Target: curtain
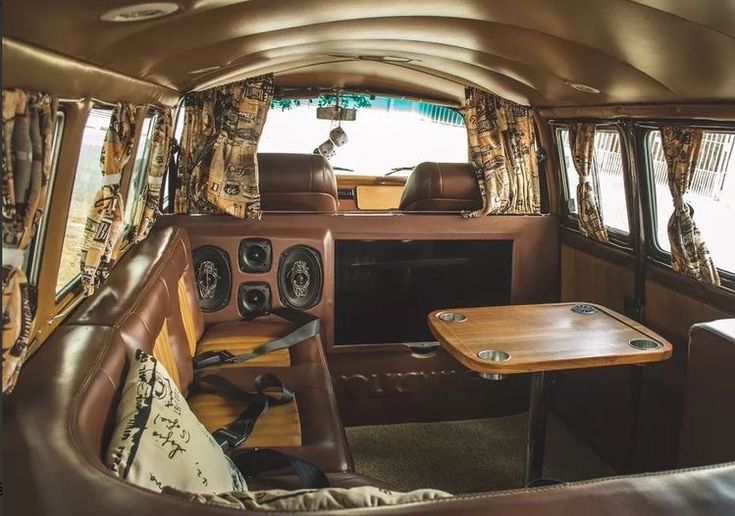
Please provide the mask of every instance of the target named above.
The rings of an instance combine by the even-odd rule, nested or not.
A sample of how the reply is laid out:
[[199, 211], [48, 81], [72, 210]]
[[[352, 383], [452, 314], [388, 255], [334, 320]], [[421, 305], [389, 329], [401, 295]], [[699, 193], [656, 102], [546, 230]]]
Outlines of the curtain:
[[137, 202], [135, 214], [134, 242], [139, 242], [146, 238], [155, 220], [158, 210], [163, 177], [167, 167], [172, 147], [173, 130], [172, 109], [164, 106], [156, 116], [151, 145], [147, 174], [148, 178], [146, 186]]
[[480, 217], [491, 213], [520, 214], [540, 214], [540, 197], [539, 176], [536, 152], [537, 146], [532, 109], [469, 86], [466, 90], [466, 102], [464, 114], [467, 125], [471, 158], [478, 181], [484, 206], [479, 211], [462, 213], [466, 217]]
[[668, 232], [671, 248], [673, 270], [709, 284], [720, 285], [720, 280], [718, 272], [693, 218], [694, 210], [686, 201], [685, 196], [691, 185], [703, 136], [703, 130], [689, 127], [661, 127], [662, 145], [668, 169], [668, 185], [673, 199], [674, 211], [668, 223]]
[[261, 215], [258, 183], [257, 146], [272, 98], [273, 88], [273, 75], [266, 75], [188, 95], [185, 101], [185, 120], [179, 168], [175, 208], [175, 213], [226, 213], [242, 219], [259, 219]]
[[601, 211], [592, 181], [592, 172], [594, 152], [595, 125], [590, 123], [570, 124], [569, 131], [569, 143], [573, 163], [579, 177], [576, 193], [578, 211], [579, 227], [582, 234], [601, 242], [608, 242], [608, 235], [603, 220]]
[[11, 392], [27, 354], [33, 328], [33, 318], [26, 275], [23, 270], [26, 250], [35, 235], [44, 210], [53, 159], [53, 144], [58, 106], [58, 100], [44, 93], [15, 90], [3, 90], [3, 130], [2, 147], [3, 189], [3, 241], [2, 302], [3, 320], [2, 343], [3, 354], [2, 383], [3, 394]]
[[81, 270], [82, 282], [85, 294], [89, 295], [106, 279], [117, 257], [118, 242], [123, 232], [124, 203], [120, 190], [121, 172], [131, 157], [135, 130], [136, 107], [130, 103], [118, 102], [114, 108], [104, 142], [100, 160], [103, 179], [103, 183], [96, 195], [87, 217], [84, 239], [81, 251]]

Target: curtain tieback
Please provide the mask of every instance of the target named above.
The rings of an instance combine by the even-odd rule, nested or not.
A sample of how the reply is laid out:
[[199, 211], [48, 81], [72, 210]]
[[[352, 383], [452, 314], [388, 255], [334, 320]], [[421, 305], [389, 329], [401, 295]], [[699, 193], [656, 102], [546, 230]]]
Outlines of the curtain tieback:
[[119, 185], [119, 184], [121, 180], [121, 173], [115, 173], [117, 174], [113, 174], [105, 175], [103, 177], [103, 185], [108, 186], [115, 185]]
[[2, 262], [3, 266], [12, 266], [21, 269], [23, 269], [26, 257], [27, 249], [14, 248], [6, 247], [2, 247]]

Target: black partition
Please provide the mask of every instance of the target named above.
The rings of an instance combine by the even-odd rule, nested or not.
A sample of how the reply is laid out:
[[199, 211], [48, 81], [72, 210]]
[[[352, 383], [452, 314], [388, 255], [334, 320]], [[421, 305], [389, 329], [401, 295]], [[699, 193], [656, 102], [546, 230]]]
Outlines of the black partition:
[[512, 272], [512, 240], [337, 240], [335, 251], [335, 345], [421, 342], [434, 340], [428, 328], [426, 317], [429, 312], [440, 308], [505, 305], [510, 303]]

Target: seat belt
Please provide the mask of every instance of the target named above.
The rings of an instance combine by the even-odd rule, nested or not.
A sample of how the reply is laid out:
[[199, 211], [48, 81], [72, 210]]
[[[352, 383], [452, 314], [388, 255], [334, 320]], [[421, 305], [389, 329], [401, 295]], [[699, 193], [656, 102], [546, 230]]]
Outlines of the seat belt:
[[[238, 387], [226, 379], [218, 375], [210, 374], [198, 377], [195, 382], [195, 388], [205, 385], [211, 386], [204, 392], [215, 392], [247, 402], [248, 406], [234, 421], [212, 433], [213, 437], [224, 453], [228, 454], [240, 445], [251, 435], [257, 421], [272, 406], [284, 405], [293, 401], [293, 392], [283, 385], [279, 378], [269, 372], [257, 376], [254, 381], [256, 391], [254, 394]], [[280, 396], [276, 397], [265, 393], [265, 389], [274, 388], [280, 391]]]
[[262, 473], [287, 467], [293, 469], [299, 479], [301, 488], [308, 489], [317, 489], [329, 487], [329, 481], [323, 471], [313, 463], [273, 449], [253, 449], [239, 451], [230, 458], [246, 479], [255, 478]]
[[[253, 478], [265, 472], [286, 467], [293, 469], [299, 479], [302, 488], [317, 489], [329, 486], [329, 482], [323, 471], [311, 462], [271, 449], [238, 450], [237, 455], [231, 455], [251, 434], [259, 417], [265, 414], [270, 406], [284, 405], [293, 401], [294, 395], [276, 376], [270, 373], [265, 373], [257, 376], [254, 382], [256, 390], [255, 394], [245, 391], [219, 375], [209, 374], [197, 377], [194, 388], [206, 385], [205, 392], [214, 392], [248, 401], [248, 406], [234, 421], [212, 433], [213, 437], [224, 453], [230, 456], [237, 467], [246, 478]], [[274, 397], [263, 392], [269, 388], [280, 389], [280, 397]]]
[[208, 367], [224, 364], [237, 364], [258, 357], [277, 350], [289, 348], [298, 343], [318, 335], [320, 330], [320, 322], [319, 318], [304, 312], [288, 308], [278, 308], [269, 312], [263, 311], [255, 312], [244, 319], [253, 320], [260, 317], [272, 314], [299, 325], [298, 327], [286, 335], [267, 342], [255, 348], [251, 352], [235, 355], [228, 350], [208, 351], [194, 356], [193, 361], [195, 371]]

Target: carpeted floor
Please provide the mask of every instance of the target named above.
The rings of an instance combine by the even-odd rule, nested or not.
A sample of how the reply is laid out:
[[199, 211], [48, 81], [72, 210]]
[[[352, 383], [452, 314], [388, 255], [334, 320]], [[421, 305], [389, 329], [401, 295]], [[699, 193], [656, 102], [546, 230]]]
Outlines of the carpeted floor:
[[[396, 425], [356, 427], [347, 428], [347, 435], [358, 473], [387, 481], [404, 490], [429, 487], [445, 490], [455, 494], [518, 488], [522, 487], [525, 452], [527, 415], [520, 414], [501, 418], [451, 422], [402, 424]], [[616, 473], [574, 436], [562, 422], [550, 415], [548, 423], [544, 473], [544, 477], [565, 481], [571, 481], [609, 476]]]

